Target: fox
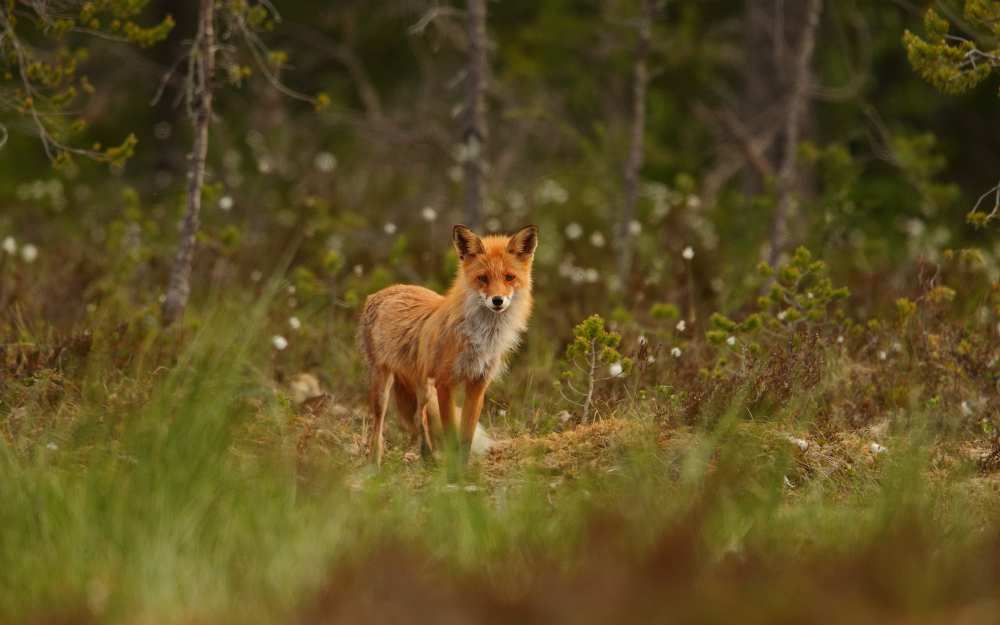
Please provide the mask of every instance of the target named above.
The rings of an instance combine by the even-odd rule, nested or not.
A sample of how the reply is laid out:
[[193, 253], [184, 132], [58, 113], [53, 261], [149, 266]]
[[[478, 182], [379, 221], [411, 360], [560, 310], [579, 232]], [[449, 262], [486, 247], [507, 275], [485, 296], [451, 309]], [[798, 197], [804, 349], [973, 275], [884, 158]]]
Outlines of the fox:
[[[526, 329], [532, 308], [532, 266], [538, 241], [538, 226], [528, 225], [511, 235], [491, 234], [480, 237], [464, 224], [452, 228], [452, 243], [459, 260], [454, 282], [444, 295], [418, 285], [394, 284], [368, 296], [359, 319], [357, 341], [368, 371], [368, 401], [373, 420], [369, 448], [376, 466], [381, 466], [384, 449], [384, 424], [390, 398], [394, 399], [401, 423], [411, 433], [411, 443], [422, 434], [422, 446], [432, 453], [442, 437], [457, 442], [463, 458], [469, 456], [488, 386], [505, 369], [507, 357], [514, 351]], [[459, 387], [465, 391], [460, 417], [452, 399]]]

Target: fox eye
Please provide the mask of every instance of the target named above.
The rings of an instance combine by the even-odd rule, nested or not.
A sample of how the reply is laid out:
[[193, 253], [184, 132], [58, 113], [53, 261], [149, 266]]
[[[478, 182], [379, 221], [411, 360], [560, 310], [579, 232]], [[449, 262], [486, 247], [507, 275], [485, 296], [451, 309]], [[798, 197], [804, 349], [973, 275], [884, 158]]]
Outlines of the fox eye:
[[478, 277], [479, 284], [480, 283], [484, 285], [485, 285], [489, 283], [489, 279], [487, 275], [482, 275]]
[[505, 275], [505, 280], [508, 282], [514, 281], [515, 277], [513, 274], [509, 274], [509, 273]]

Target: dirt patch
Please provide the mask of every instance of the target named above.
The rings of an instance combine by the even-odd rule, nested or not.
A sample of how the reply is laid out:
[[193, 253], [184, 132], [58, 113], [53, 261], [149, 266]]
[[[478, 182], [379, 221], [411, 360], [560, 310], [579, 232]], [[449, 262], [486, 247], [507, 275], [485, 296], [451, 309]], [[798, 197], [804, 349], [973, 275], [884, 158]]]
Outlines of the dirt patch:
[[621, 419], [605, 419], [563, 431], [537, 436], [526, 435], [500, 441], [483, 460], [484, 471], [489, 479], [500, 480], [516, 470], [532, 469], [554, 474], [573, 476], [592, 471], [614, 470], [627, 450], [643, 443], [656, 440], [658, 434], [654, 426], [637, 420]]

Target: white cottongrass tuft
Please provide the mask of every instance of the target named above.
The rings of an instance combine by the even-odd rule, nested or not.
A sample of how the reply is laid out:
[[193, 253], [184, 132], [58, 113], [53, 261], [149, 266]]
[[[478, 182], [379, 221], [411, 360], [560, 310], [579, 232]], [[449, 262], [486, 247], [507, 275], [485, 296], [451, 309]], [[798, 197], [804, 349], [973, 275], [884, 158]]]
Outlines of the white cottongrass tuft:
[[681, 357], [683, 352], [680, 348], [675, 346], [670, 351], [671, 355], [675, 358], [679, 358]]
[[56, 451], [60, 448], [59, 447], [56, 443], [52, 442], [50, 442], [46, 444], [46, 448], [52, 451]]
[[434, 222], [437, 218], [437, 211], [433, 208], [429, 206], [425, 206], [421, 212], [421, 216], [423, 220], [429, 223]]
[[609, 367], [609, 374], [613, 377], [620, 377], [623, 373], [624, 369], [621, 362], [614, 362]]
[[888, 452], [888, 449], [876, 442], [872, 442], [869, 447], [870, 451], [875, 455], [879, 455]]
[[735, 336], [729, 336], [726, 340], [727, 345], [732, 346], [736, 344], [737, 340]]
[[845, 338], [841, 335], [837, 337], [836, 342], [839, 344], [843, 344], [845, 339], [843, 339]]
[[790, 443], [798, 447], [800, 450], [805, 451], [808, 449], [809, 445], [808, 441], [804, 439], [792, 436], [788, 436], [787, 439]]
[[684, 332], [686, 329], [686, 322], [684, 319], [680, 319], [682, 320], [679, 320], [675, 327], [678, 332]]
[[396, 233], [398, 227], [392, 222], [386, 222], [383, 227], [384, 232], [388, 235], [392, 235]]
[[564, 231], [567, 239], [571, 240], [575, 240], [581, 237], [583, 233], [583, 228], [579, 223], [575, 222], [571, 222], [566, 226]]
[[568, 191], [553, 179], [545, 179], [537, 191], [536, 196], [539, 202], [544, 203], [564, 204], [568, 200], [569, 196]]
[[642, 231], [642, 224], [636, 220], [632, 220], [628, 225], [628, 231], [630, 235], [634, 236], [638, 236]]
[[967, 417], [973, 415], [973, 411], [972, 408], [967, 400], [963, 400], [960, 405], [961, 411], [963, 415]]
[[595, 247], [601, 248], [605, 246], [606, 240], [603, 234], [599, 231], [596, 231], [591, 234], [590, 240], [591, 244]]
[[878, 353], [878, 357], [879, 359], [884, 361], [887, 359], [888, 355], [886, 351], [882, 350], [881, 349]]
[[227, 195], [221, 197], [218, 204], [220, 209], [224, 211], [228, 211], [232, 209], [234, 205], [234, 201], [232, 197]]
[[288, 320], [289, 325], [292, 330], [297, 331], [301, 328], [301, 321], [295, 316], [291, 316]]
[[6, 236], [0, 246], [8, 255], [13, 255], [17, 253], [17, 244], [15, 239], [11, 236]]
[[692, 260], [694, 257], [694, 249], [690, 246], [686, 246], [682, 252], [682, 257], [686, 260]]
[[271, 341], [274, 348], [280, 351], [286, 349], [288, 345], [288, 342], [286, 338], [280, 335], [276, 335], [272, 337]]
[[332, 153], [326, 152], [320, 152], [315, 157], [313, 163], [317, 170], [324, 173], [328, 173], [334, 170], [337, 165], [337, 159]]
[[38, 255], [38, 248], [34, 245], [29, 243], [22, 246], [21, 251], [21, 255], [23, 260], [27, 263], [31, 263], [35, 261]]

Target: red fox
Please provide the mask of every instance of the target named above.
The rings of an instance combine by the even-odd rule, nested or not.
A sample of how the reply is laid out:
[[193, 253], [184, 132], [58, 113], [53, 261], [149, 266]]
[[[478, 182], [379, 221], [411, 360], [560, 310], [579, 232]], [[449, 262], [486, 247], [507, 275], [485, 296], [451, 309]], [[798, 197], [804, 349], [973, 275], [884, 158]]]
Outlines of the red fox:
[[[389, 397], [392, 393], [403, 424], [415, 437], [422, 431], [426, 445], [433, 451], [435, 434], [432, 419], [438, 412], [445, 437], [459, 435], [462, 452], [469, 452], [488, 385], [503, 370], [506, 355], [517, 346], [521, 333], [525, 330], [532, 306], [532, 264], [538, 237], [537, 226], [526, 226], [511, 236], [488, 235], [481, 238], [464, 225], [453, 226], [453, 244], [460, 260], [457, 275], [449, 291], [443, 296], [420, 286], [394, 284], [367, 297], [358, 328], [358, 342], [370, 373], [369, 401], [374, 421], [370, 446], [377, 466], [381, 464], [383, 452], [383, 427]], [[456, 418], [452, 397], [458, 386], [465, 386], [460, 423]]]

